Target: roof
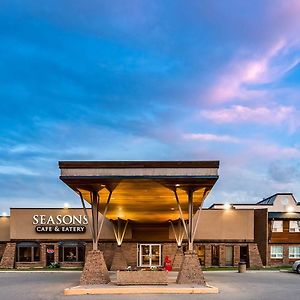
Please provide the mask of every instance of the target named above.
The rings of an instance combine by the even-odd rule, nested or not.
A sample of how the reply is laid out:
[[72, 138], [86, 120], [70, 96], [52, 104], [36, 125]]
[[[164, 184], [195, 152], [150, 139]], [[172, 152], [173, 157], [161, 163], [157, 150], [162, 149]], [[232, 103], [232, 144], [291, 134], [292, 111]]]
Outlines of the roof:
[[184, 214], [186, 217], [188, 203], [187, 190], [194, 190], [194, 213], [197, 210], [218, 179], [218, 173], [219, 161], [63, 161], [58, 163], [61, 171], [60, 179], [77, 193], [80, 191], [86, 201], [91, 203], [91, 192], [97, 192], [100, 198], [100, 213], [104, 210], [105, 203], [110, 191], [112, 191], [112, 195], [107, 214], [107, 218], [112, 219], [121, 218], [144, 222], [164, 222], [170, 219], [178, 219], [179, 214], [174, 193], [176, 188]]
[[293, 200], [294, 198], [295, 203], [297, 203], [292, 193], [277, 193], [273, 195], [258, 202], [255, 204], [262, 205], [273, 205], [275, 200], [278, 195], [283, 195], [292, 196]]

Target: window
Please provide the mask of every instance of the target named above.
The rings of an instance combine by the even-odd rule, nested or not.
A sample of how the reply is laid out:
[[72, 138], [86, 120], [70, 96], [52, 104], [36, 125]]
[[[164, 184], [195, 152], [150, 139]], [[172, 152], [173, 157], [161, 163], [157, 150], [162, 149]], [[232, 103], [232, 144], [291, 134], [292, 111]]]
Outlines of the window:
[[289, 221], [289, 232], [300, 232], [300, 221]]
[[274, 220], [272, 223], [272, 232], [283, 232], [283, 221], [281, 220]]
[[298, 246], [290, 246], [289, 249], [289, 258], [300, 258], [300, 247]]
[[39, 244], [35, 243], [25, 242], [23, 243], [21, 243], [17, 244], [17, 262], [31, 262], [40, 261], [40, 248]]
[[281, 246], [271, 246], [271, 258], [276, 258], [274, 259], [282, 258], [283, 256], [283, 247]]
[[82, 262], [84, 261], [85, 253], [85, 247], [83, 244], [71, 243], [64, 243], [66, 244], [62, 244], [59, 249], [59, 253], [60, 261], [63, 262]]

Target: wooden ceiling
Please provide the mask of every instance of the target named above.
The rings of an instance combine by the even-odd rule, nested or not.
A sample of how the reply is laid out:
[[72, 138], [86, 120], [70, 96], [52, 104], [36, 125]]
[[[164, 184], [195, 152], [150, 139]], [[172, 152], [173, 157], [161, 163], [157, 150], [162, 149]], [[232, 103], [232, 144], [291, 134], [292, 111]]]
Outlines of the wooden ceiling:
[[[110, 183], [114, 187], [106, 217], [109, 219], [127, 219], [138, 222], [150, 223], [157, 222], [165, 222], [169, 220], [175, 220], [180, 217], [175, 196], [172, 188], [176, 185], [150, 180], [124, 180], [119, 182]], [[100, 212], [104, 212], [104, 208], [110, 192], [105, 188], [104, 184], [97, 184], [93, 183], [92, 185], [84, 184], [70, 184], [75, 191], [78, 190], [82, 193], [83, 197], [87, 202], [91, 203], [91, 190], [99, 189], [100, 203]], [[197, 189], [194, 193], [194, 212], [196, 212], [202, 202], [205, 193], [210, 191], [211, 186], [207, 184], [198, 185]], [[185, 218], [187, 218], [188, 208], [188, 199], [186, 189], [188, 184], [183, 184], [176, 187], [177, 192]]]

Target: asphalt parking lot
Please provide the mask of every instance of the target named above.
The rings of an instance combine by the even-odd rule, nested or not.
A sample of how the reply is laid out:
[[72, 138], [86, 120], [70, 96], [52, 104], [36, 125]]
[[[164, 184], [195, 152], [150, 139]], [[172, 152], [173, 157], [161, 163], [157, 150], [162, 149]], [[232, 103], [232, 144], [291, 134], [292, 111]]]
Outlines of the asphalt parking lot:
[[85, 296], [64, 296], [63, 293], [64, 288], [78, 285], [80, 272], [0, 272], [0, 300], [16, 300], [61, 299], [69, 300], [76, 299], [108, 299], [112, 300], [117, 299], [123, 300], [140, 299], [196, 299], [250, 299], [248, 300], [265, 299], [279, 300], [286, 299], [293, 300], [300, 299], [300, 275], [292, 273], [273, 271], [250, 271], [244, 274], [233, 272], [206, 272], [205, 277], [208, 283], [219, 288], [220, 293], [213, 295], [129, 295], [102, 296], [100, 295], [93, 296], [89, 295]]

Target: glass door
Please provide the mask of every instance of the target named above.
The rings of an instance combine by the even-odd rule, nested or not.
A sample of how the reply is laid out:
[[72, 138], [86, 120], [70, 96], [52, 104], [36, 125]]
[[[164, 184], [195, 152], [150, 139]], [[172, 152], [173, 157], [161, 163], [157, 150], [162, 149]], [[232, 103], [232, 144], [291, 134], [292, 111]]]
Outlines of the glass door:
[[139, 266], [144, 267], [161, 266], [161, 245], [159, 244], [140, 244], [139, 247]]

